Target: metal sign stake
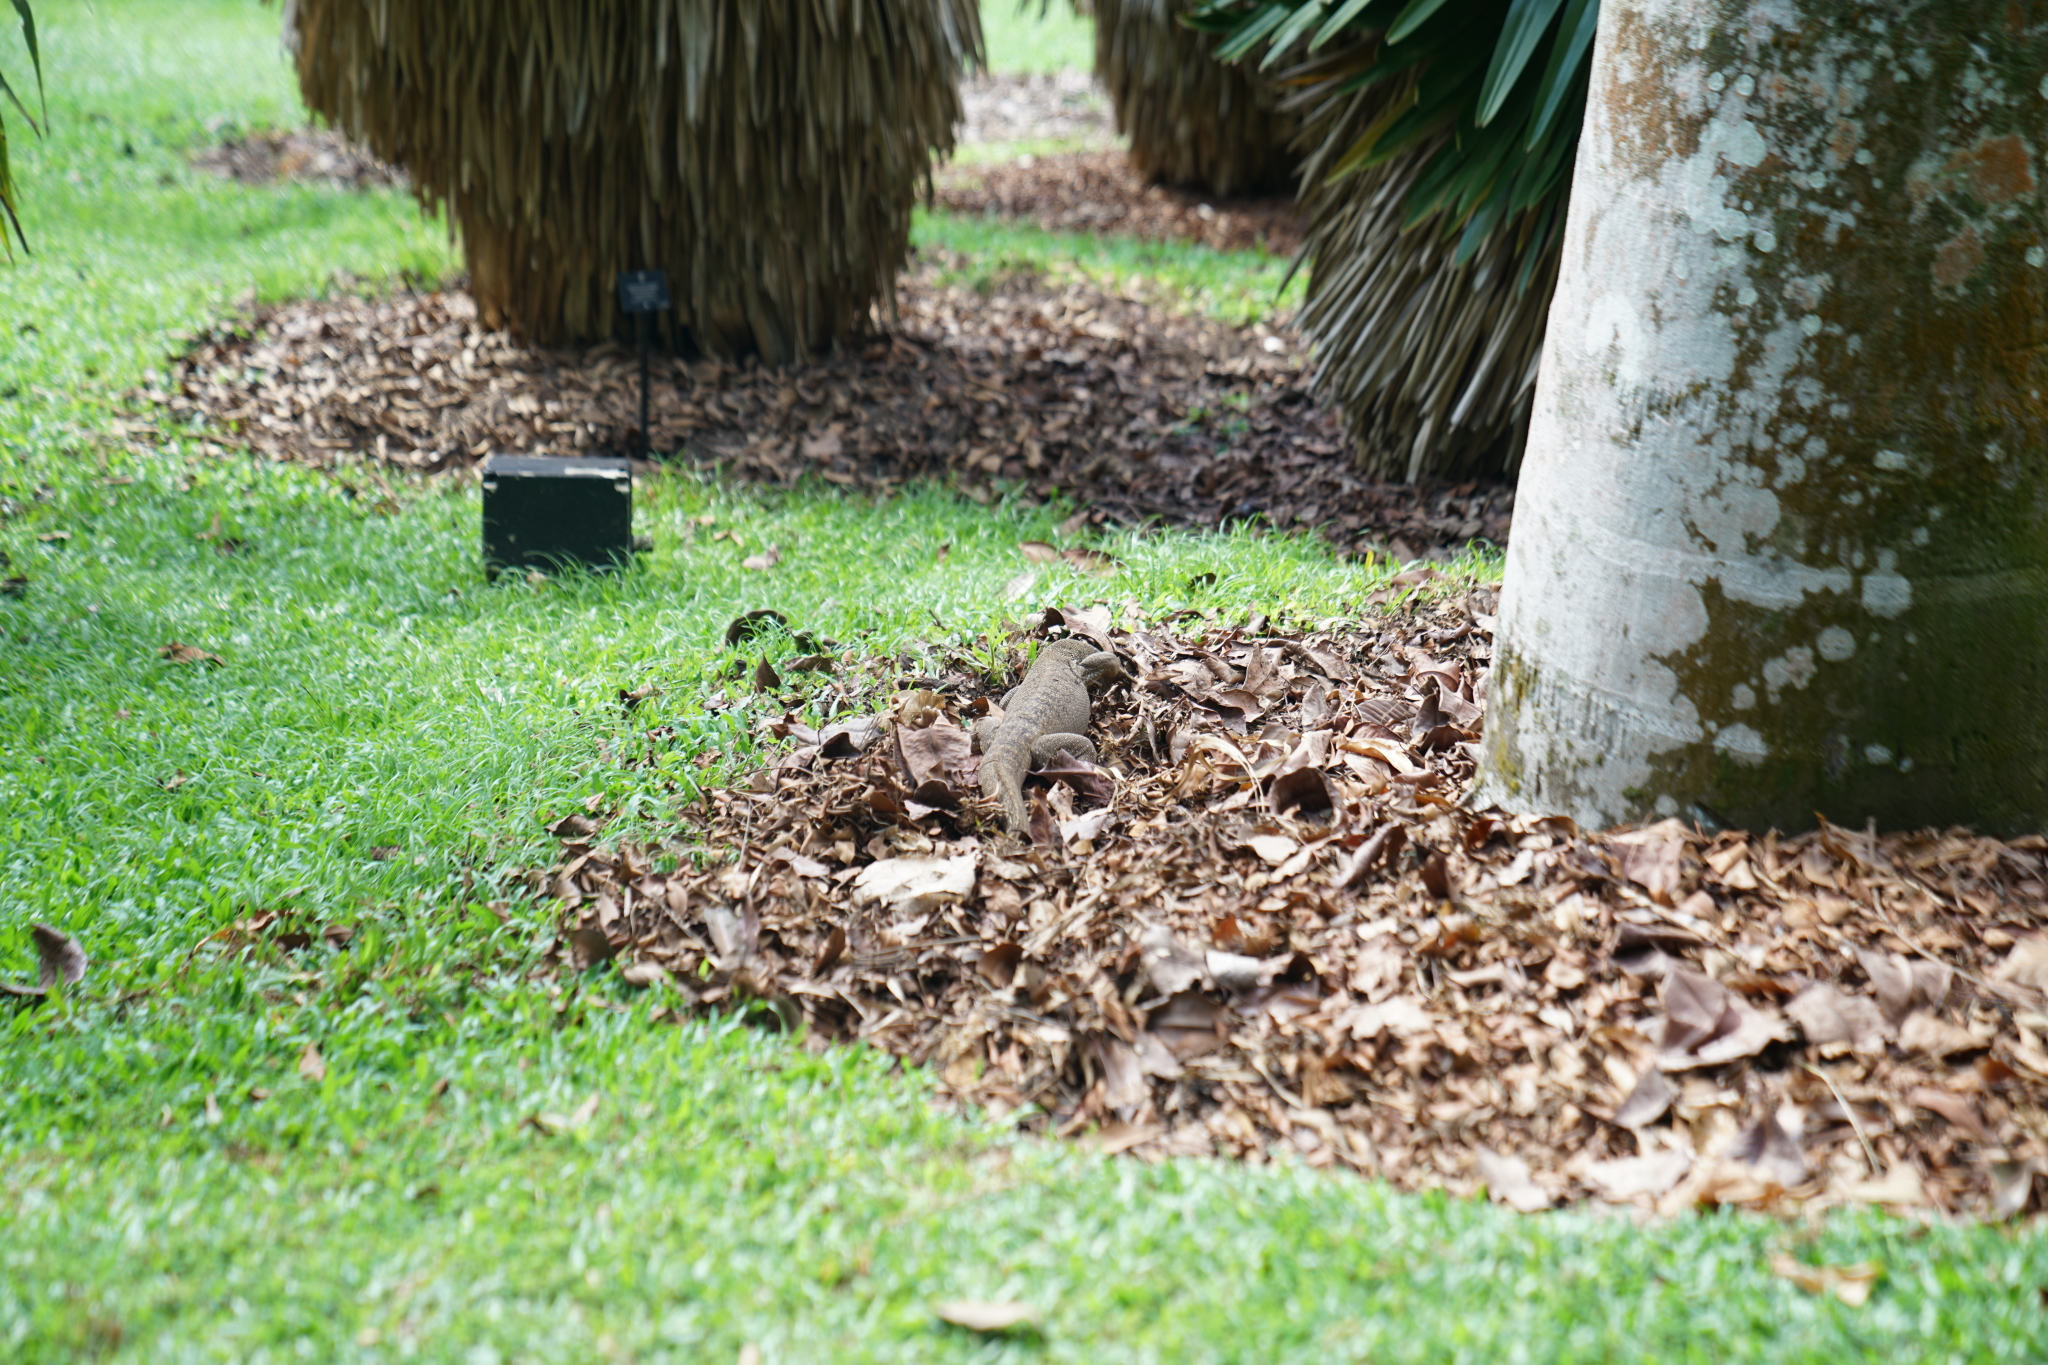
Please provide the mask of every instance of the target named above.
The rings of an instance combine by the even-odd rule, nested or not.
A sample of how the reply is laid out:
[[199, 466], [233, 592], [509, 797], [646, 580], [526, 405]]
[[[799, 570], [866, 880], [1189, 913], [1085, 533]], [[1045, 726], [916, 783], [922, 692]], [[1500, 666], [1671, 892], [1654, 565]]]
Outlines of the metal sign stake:
[[656, 269], [622, 272], [618, 277], [617, 286], [620, 311], [636, 315], [640, 363], [639, 450], [644, 459], [652, 456], [649, 402], [650, 370], [649, 345], [649, 314], [669, 309], [671, 305], [665, 271]]
[[639, 420], [640, 452], [643, 458], [651, 458], [651, 438], [649, 408], [650, 362], [649, 357], [649, 319], [647, 314], [641, 313], [638, 320], [640, 375]]

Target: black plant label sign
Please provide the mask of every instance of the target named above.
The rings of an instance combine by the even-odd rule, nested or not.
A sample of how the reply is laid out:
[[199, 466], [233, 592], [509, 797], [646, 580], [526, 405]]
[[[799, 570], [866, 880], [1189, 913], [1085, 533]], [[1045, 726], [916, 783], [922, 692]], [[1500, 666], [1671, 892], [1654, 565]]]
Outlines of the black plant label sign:
[[620, 311], [630, 314], [664, 311], [671, 307], [665, 270], [642, 270], [620, 272], [617, 285]]

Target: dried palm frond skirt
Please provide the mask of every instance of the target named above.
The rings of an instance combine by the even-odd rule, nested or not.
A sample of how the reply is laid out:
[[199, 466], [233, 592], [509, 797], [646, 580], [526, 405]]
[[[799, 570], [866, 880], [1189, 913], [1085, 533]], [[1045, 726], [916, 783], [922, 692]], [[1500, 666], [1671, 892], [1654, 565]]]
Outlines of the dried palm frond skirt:
[[288, 30], [306, 103], [383, 159], [405, 168], [424, 207], [447, 207], [466, 251], [478, 306], [488, 322], [550, 345], [631, 334], [614, 303], [615, 276], [626, 269], [665, 269], [675, 307], [660, 320], [669, 340], [714, 355], [758, 354], [785, 362], [858, 332], [876, 307], [890, 308], [894, 277], [906, 258], [911, 209], [935, 154], [949, 152], [960, 113], [959, 70], [980, 53], [978, 5], [968, 0], [341, 0], [295, 0]]
[[1217, 35], [1187, 29], [1178, 18], [1193, 7], [1185, 0], [1092, 0], [1096, 26], [1097, 73], [1112, 97], [1119, 129], [1129, 135], [1131, 164], [1144, 175], [1164, 184], [1229, 196], [1291, 191], [1299, 159], [1288, 147], [1295, 134], [1295, 119], [1279, 110], [1277, 95], [1253, 68], [1214, 61]]

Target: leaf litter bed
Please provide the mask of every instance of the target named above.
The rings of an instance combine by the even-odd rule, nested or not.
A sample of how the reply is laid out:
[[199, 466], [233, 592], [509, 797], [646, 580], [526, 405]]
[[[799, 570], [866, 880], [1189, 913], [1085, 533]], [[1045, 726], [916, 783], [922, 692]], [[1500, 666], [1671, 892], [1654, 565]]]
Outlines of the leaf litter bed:
[[[1259, 323], [1238, 328], [1113, 294], [1085, 280], [1010, 274], [979, 290], [956, 280], [973, 263], [927, 254], [899, 286], [900, 322], [869, 342], [788, 370], [660, 357], [655, 361], [651, 425], [654, 450], [750, 483], [786, 486], [807, 478], [878, 494], [914, 479], [942, 479], [977, 501], [1071, 499], [1090, 522], [1214, 527], [1238, 521], [1322, 534], [1341, 552], [1443, 557], [1477, 537], [1503, 544], [1511, 526], [1513, 490], [1503, 483], [1422, 488], [1373, 482], [1354, 474], [1337, 422], [1308, 395], [1304, 357], [1291, 333]], [[368, 463], [440, 472], [469, 466], [487, 453], [572, 454], [637, 450], [638, 361], [630, 349], [612, 342], [575, 353], [542, 350], [481, 328], [467, 294], [451, 292], [296, 301], [257, 310], [192, 341], [164, 385], [132, 395], [165, 423], [202, 423], [273, 458], [332, 468]]]
[[[595, 812], [555, 821], [561, 860], [533, 880], [556, 896], [563, 928], [553, 959], [566, 970], [614, 959], [630, 983], [676, 992], [676, 1013], [761, 1001], [814, 1042], [859, 1039], [935, 1071], [948, 1095], [1023, 1124], [1141, 1157], [1213, 1153], [1257, 1162], [1280, 1152], [1415, 1187], [1477, 1192], [1526, 1211], [1583, 1200], [1659, 1210], [1734, 1204], [1783, 1212], [1859, 1203], [1991, 1219], [2033, 1211], [2048, 1152], [2048, 939], [2041, 936], [2047, 841], [1934, 831], [1882, 836], [1830, 827], [1792, 838], [1661, 824], [1606, 833], [1465, 804], [1486, 702], [1494, 595], [1416, 569], [1405, 579], [1437, 597], [1299, 629], [1262, 619], [1231, 627], [1189, 611], [1143, 622], [1132, 605], [1055, 608], [908, 677], [909, 661], [812, 654], [755, 667], [756, 715], [775, 757], [703, 803], [664, 847], [612, 844]], [[1120, 655], [1128, 677], [1097, 700], [1093, 729], [1106, 766], [1071, 764], [1033, 779], [1030, 841], [1008, 837], [978, 787], [968, 731], [1003, 689], [974, 660], [1002, 656], [1015, 677], [1033, 640], [1075, 634]], [[761, 612], [728, 633], [743, 647]]]

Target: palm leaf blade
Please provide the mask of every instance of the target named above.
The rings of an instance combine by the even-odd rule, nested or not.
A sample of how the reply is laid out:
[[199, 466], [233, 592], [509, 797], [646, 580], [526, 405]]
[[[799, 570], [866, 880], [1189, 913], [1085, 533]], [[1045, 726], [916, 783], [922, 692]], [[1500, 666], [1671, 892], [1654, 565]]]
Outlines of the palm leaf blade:
[[1448, 0], [1411, 0], [1389, 27], [1386, 37], [1388, 42], [1398, 42], [1412, 33], [1446, 4]]
[[1546, 136], [1567, 103], [1566, 97], [1574, 82], [1585, 73], [1587, 55], [1591, 49], [1597, 28], [1599, 0], [1570, 0], [1548, 63], [1538, 84], [1537, 111], [1532, 121], [1526, 144], [1533, 149], [1539, 140]]
[[1303, 189], [1312, 220], [1302, 256], [1309, 264], [1309, 293], [1298, 323], [1317, 348], [1316, 389], [1337, 402], [1362, 467], [1383, 477], [1441, 477], [1514, 468], [1526, 427], [1550, 294], [1556, 281], [1567, 192], [1583, 107], [1599, 0], [1385, 0], [1385, 4], [1292, 0], [1290, 10], [1316, 20], [1282, 25], [1270, 17], [1272, 0], [1202, 0], [1207, 23], [1264, 15], [1269, 65], [1281, 30], [1295, 48], [1331, 49], [1283, 77], [1299, 89], [1292, 106], [1315, 111], [1305, 123]]
[[1484, 126], [1492, 121], [1521, 75], [1564, 0], [1513, 0], [1505, 25], [1494, 49], [1490, 66], [1480, 91], [1475, 125]]

